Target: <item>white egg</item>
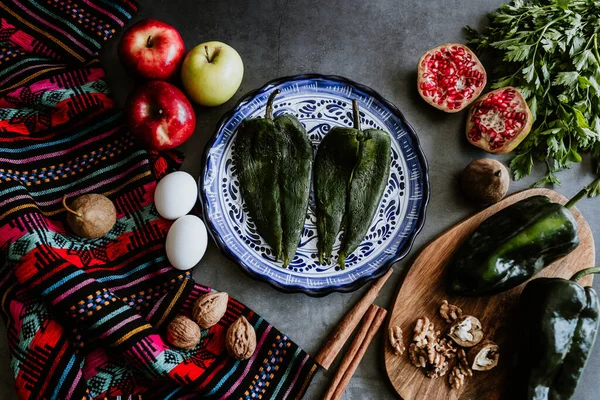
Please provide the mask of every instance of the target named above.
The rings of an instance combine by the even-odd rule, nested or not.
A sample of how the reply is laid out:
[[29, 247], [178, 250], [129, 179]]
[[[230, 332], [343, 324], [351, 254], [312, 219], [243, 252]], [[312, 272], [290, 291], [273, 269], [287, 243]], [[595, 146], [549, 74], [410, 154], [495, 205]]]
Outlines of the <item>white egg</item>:
[[180, 270], [187, 270], [195, 266], [202, 258], [206, 250], [207, 244], [207, 231], [205, 225], [202, 220], [193, 215], [185, 215], [175, 221], [170, 228], [167, 234], [166, 243], [166, 251], [168, 259], [172, 266]]
[[198, 193], [197, 184], [193, 177], [187, 173], [182, 171], [178, 171], [169, 174], [160, 180], [156, 188], [154, 198], [155, 205], [158, 212], [164, 219], [174, 220], [189, 213], [195, 205]]

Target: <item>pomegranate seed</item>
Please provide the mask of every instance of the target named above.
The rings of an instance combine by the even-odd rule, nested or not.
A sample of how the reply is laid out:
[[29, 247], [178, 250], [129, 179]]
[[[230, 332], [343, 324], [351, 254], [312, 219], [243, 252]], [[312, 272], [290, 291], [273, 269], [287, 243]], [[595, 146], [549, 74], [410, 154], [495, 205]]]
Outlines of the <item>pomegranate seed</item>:
[[465, 107], [480, 94], [484, 87], [485, 73], [483, 67], [478, 61], [475, 55], [467, 48], [461, 45], [454, 45], [450, 46], [443, 46], [430, 51], [423, 56], [418, 70], [422, 80], [419, 89], [420, 93], [431, 103], [444, 110], [459, 110]]
[[[515, 89], [509, 88], [507, 89], [501, 89], [490, 93], [474, 104], [471, 113], [470, 119], [467, 123], [467, 136], [471, 142], [485, 149], [498, 150], [522, 136], [522, 131], [525, 126], [525, 123], [530, 116], [525, 100], [522, 97]], [[462, 94], [467, 94], [466, 89]]]

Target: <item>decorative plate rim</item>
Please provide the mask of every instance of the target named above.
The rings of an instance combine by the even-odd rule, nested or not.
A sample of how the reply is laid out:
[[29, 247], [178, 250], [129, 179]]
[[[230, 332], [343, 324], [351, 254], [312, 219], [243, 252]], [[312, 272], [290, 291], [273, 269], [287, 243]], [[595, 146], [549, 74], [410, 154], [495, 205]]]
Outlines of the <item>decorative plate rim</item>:
[[[422, 230], [425, 223], [426, 213], [430, 198], [429, 166], [418, 136], [399, 108], [385, 98], [378, 92], [370, 87], [341, 76], [310, 73], [312, 74], [301, 74], [283, 77], [269, 81], [257, 89], [248, 92], [227, 112], [221, 117], [213, 134], [205, 146], [201, 162], [203, 168], [198, 179], [198, 194], [205, 222], [209, 227], [208, 231], [218, 248], [226, 257], [235, 262], [246, 275], [255, 280], [265, 282], [281, 292], [286, 293], [303, 293], [312, 297], [323, 297], [335, 292], [346, 293], [357, 290], [368, 282], [383, 276], [393, 265], [406, 257], [411, 250], [418, 235]], [[272, 87], [288, 82], [302, 79], [321, 79], [338, 81], [353, 86], [378, 100], [387, 107], [401, 120], [415, 145], [414, 150], [423, 166], [423, 198], [415, 228], [402, 247], [399, 247], [395, 255], [372, 274], [355, 280], [350, 283], [339, 286], [313, 289], [296, 285], [286, 286], [279, 283], [268, 277], [255, 272], [242, 265], [240, 258], [228, 249], [208, 216], [208, 200], [204, 189], [205, 173], [210, 150], [217, 139], [219, 133], [228, 121], [242, 105], [246, 104], [256, 96], [267, 91]]]

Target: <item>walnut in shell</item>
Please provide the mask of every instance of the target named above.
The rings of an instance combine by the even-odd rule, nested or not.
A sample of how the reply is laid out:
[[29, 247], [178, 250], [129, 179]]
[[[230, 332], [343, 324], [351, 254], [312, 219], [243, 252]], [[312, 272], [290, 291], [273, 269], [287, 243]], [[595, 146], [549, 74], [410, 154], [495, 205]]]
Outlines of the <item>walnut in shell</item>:
[[462, 310], [458, 307], [454, 305], [449, 304], [447, 300], [443, 300], [439, 310], [441, 317], [445, 319], [447, 323], [451, 323], [462, 316], [463, 314]]
[[247, 360], [253, 355], [256, 348], [256, 335], [253, 327], [244, 316], [242, 316], [232, 324], [227, 331], [226, 336], [226, 346], [227, 350], [231, 356], [239, 360]]
[[469, 164], [465, 169], [462, 175], [462, 187], [464, 192], [472, 199], [478, 203], [483, 204], [493, 204], [498, 202], [505, 197], [509, 187], [510, 181], [510, 175], [508, 169], [499, 161], [492, 159], [478, 159]]
[[184, 316], [176, 316], [169, 324], [167, 328], [167, 341], [173, 346], [184, 349], [191, 349], [197, 346], [200, 342], [201, 334], [199, 326], [192, 320]]
[[192, 312], [192, 318], [200, 327], [206, 329], [211, 327], [218, 323], [224, 315], [227, 309], [228, 299], [228, 294], [224, 292], [210, 292], [212, 293], [207, 293], [199, 297], [194, 306]]
[[474, 371], [487, 371], [492, 369], [497, 366], [499, 359], [499, 346], [490, 340], [485, 340], [469, 350], [468, 357], [468, 364]]
[[388, 334], [389, 342], [395, 354], [400, 356], [404, 353], [405, 349], [403, 342], [403, 334], [402, 330], [399, 326], [389, 327]]
[[451, 325], [448, 335], [452, 340], [460, 346], [469, 348], [478, 344], [483, 338], [483, 331], [481, 323], [476, 317], [467, 315], [459, 318]]

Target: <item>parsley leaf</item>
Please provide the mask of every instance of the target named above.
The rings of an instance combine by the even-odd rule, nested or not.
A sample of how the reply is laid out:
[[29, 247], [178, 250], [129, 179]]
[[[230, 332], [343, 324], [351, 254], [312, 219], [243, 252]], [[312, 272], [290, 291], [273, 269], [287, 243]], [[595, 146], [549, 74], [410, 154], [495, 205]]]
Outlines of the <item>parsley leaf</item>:
[[[515, 180], [530, 175], [535, 162], [544, 162], [548, 169], [545, 177], [537, 184], [561, 184], [556, 173], [582, 161], [581, 153], [590, 152], [600, 169], [600, 53], [599, 40], [600, 2], [593, 0], [519, 0], [502, 6], [489, 15], [489, 26], [481, 33], [470, 27], [466, 28], [470, 44], [480, 52], [488, 53], [496, 67], [490, 77], [492, 88], [511, 86], [517, 87], [526, 99], [535, 118], [532, 133], [517, 147], [517, 154], [510, 163]], [[591, 189], [593, 193], [600, 194], [600, 182]]]

